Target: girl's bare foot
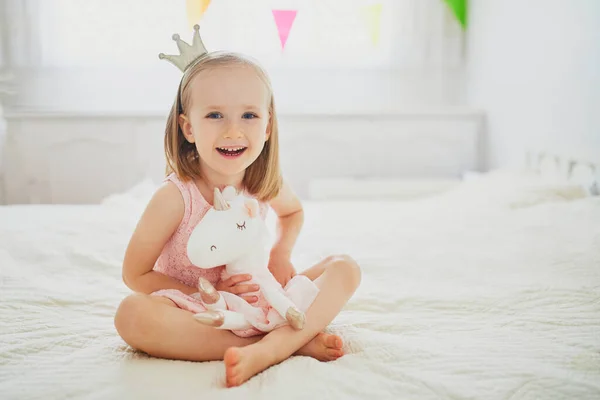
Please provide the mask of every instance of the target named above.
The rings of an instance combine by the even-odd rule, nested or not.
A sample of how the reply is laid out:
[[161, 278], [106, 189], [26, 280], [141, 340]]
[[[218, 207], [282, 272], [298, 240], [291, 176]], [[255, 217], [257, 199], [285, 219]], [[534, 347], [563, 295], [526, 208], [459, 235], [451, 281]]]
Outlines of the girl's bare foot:
[[259, 373], [278, 362], [272, 352], [262, 350], [261, 346], [256, 346], [258, 343], [243, 347], [232, 347], [226, 350], [224, 357], [224, 361], [226, 372], [226, 386], [229, 387], [239, 386], [256, 374]]
[[324, 333], [319, 333], [317, 336], [295, 353], [295, 355], [307, 356], [312, 357], [320, 361], [331, 361], [335, 360], [343, 355], [342, 347], [343, 343], [342, 339], [336, 335]]
[[[258, 342], [241, 348], [237, 347], [232, 347], [226, 350], [224, 357], [224, 361], [226, 370], [226, 383], [228, 387], [239, 386], [255, 375], [284, 360], [278, 358], [271, 349], [263, 343]], [[296, 353], [299, 355], [306, 355], [324, 361], [335, 360], [343, 355], [342, 348], [342, 340], [339, 336], [325, 333], [320, 333], [300, 350]]]

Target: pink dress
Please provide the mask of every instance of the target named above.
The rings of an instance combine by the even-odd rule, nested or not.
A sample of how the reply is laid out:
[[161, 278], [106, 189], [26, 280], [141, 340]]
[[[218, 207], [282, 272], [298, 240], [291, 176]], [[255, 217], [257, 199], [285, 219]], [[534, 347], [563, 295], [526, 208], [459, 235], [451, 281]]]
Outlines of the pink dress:
[[[201, 194], [193, 180], [183, 182], [175, 174], [171, 174], [164, 180], [174, 183], [181, 193], [184, 203], [184, 214], [181, 222], [176, 231], [165, 245], [153, 269], [177, 280], [191, 287], [196, 288], [198, 284], [198, 278], [204, 277], [214, 285], [221, 279], [224, 272], [224, 266], [207, 269], [200, 268], [192, 264], [187, 255], [187, 243], [193, 230], [202, 219], [211, 206]], [[206, 310], [204, 306], [192, 296], [187, 295], [176, 289], [165, 289], [152, 293], [152, 295], [166, 297], [173, 301], [180, 308], [196, 313]], [[262, 333], [254, 329], [250, 329], [246, 331], [237, 331], [234, 333], [244, 337]], [[265, 219], [268, 211], [268, 204], [259, 202], [261, 218]], [[259, 296], [259, 301], [255, 306], [263, 308], [269, 307], [263, 296]]]

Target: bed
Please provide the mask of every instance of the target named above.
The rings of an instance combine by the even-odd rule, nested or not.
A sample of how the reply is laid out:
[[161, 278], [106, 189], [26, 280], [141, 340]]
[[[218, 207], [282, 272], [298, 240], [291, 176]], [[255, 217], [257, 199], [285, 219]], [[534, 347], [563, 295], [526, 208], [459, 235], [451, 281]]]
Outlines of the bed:
[[402, 399], [600, 399], [600, 198], [572, 183], [543, 180], [530, 171], [501, 171], [471, 177], [454, 189], [439, 195], [413, 201], [306, 201], [306, 225], [295, 250], [294, 263], [301, 270], [328, 253], [349, 253], [362, 265], [363, 281], [355, 296], [328, 329], [343, 336], [347, 355], [332, 363], [322, 363], [306, 357], [294, 357], [265, 371], [237, 389], [224, 389], [224, 365], [220, 362], [197, 363], [155, 359], [134, 351], [119, 338], [113, 326], [113, 315], [120, 300], [130, 292], [120, 280], [120, 267], [127, 240], [154, 185], [146, 181], [127, 192], [111, 196], [98, 205], [74, 206], [48, 205], [0, 207], [0, 399], [138, 399], [173, 398]]

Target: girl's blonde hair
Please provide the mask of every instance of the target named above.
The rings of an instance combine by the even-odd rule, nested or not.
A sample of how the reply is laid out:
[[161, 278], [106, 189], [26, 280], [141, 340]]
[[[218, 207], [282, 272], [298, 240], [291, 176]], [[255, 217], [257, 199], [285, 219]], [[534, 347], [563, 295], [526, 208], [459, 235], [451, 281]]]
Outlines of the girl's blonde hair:
[[199, 155], [194, 144], [187, 141], [179, 123], [179, 116], [189, 111], [190, 101], [190, 85], [197, 74], [208, 69], [234, 65], [252, 67], [264, 83], [270, 95], [269, 108], [269, 125], [270, 135], [257, 159], [246, 169], [243, 181], [243, 186], [247, 192], [261, 201], [268, 201], [275, 197], [281, 189], [282, 182], [279, 159], [278, 126], [272, 87], [266, 72], [256, 63], [245, 57], [235, 53], [213, 52], [205, 55], [187, 69], [181, 80], [174, 103], [170, 111], [167, 121], [164, 140], [164, 147], [167, 164], [166, 171], [167, 175], [174, 173], [182, 180], [199, 179], [201, 175], [199, 160]]

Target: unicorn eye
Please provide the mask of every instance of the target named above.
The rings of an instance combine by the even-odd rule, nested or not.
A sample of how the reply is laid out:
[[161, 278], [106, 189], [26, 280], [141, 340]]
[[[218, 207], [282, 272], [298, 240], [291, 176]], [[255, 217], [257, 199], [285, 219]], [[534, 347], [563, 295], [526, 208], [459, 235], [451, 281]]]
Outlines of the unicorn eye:
[[216, 246], [212, 245], [210, 248], [211, 251], [213, 251], [217, 249]]
[[246, 229], [246, 223], [244, 220], [241, 224], [237, 223], [236, 222], [237, 227], [239, 230], [243, 230]]

